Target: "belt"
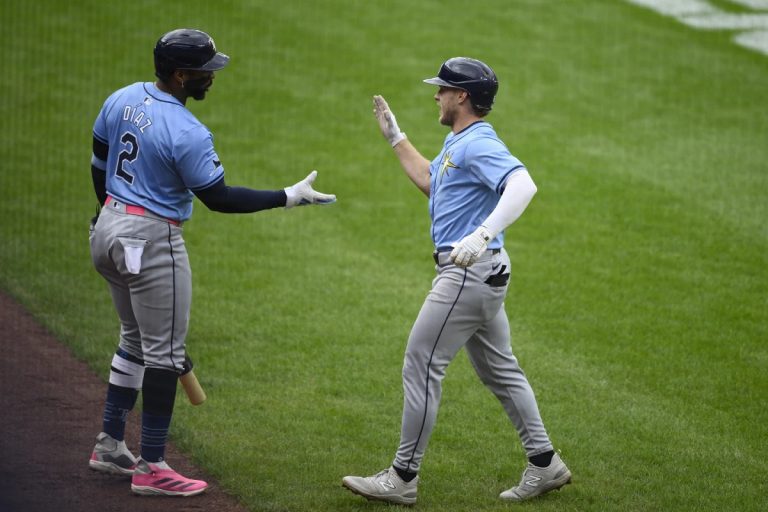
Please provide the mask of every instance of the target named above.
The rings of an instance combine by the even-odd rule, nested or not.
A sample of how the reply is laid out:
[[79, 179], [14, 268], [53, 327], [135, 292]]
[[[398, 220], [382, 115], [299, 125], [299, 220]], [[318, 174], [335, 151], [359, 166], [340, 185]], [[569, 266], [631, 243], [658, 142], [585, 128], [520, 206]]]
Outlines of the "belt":
[[140, 216], [160, 220], [176, 226], [181, 226], [182, 222], [177, 220], [166, 218], [158, 215], [143, 207], [126, 203], [118, 200], [110, 196], [108, 196], [104, 206], [112, 206], [116, 209], [118, 209], [122, 206], [127, 214]]
[[[451, 251], [438, 249], [433, 252], [433, 259], [437, 265], [445, 265], [451, 263], [449, 257]], [[479, 257], [481, 258], [488, 255], [495, 255], [500, 253], [502, 249], [489, 249], [482, 255]]]

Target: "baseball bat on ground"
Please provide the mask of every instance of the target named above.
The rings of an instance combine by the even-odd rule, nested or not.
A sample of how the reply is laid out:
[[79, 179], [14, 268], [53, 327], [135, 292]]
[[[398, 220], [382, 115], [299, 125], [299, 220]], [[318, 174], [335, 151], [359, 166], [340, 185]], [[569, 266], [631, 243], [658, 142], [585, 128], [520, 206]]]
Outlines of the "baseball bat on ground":
[[185, 359], [183, 370], [179, 377], [179, 379], [186, 394], [189, 400], [192, 405], [201, 405], [207, 398], [205, 393], [194, 373], [193, 368], [193, 364], [191, 358], [187, 355]]

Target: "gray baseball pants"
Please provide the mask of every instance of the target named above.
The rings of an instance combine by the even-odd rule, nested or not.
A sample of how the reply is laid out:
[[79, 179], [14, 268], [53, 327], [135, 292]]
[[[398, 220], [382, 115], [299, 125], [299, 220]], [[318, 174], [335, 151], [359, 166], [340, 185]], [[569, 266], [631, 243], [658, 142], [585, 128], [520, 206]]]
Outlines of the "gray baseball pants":
[[418, 472], [434, 426], [441, 397], [441, 388], [446, 369], [461, 348], [465, 346], [470, 361], [480, 379], [497, 397], [516, 429], [528, 457], [552, 450], [552, 445], [543, 424], [533, 390], [511, 350], [509, 322], [503, 305], [509, 283], [502, 276], [511, 270], [509, 255], [503, 250], [488, 251], [473, 265], [464, 269], [450, 262], [448, 253], [438, 254], [437, 275], [409, 336], [403, 368], [404, 403], [400, 444], [393, 465], [408, 472]]
[[180, 372], [185, 358], [185, 340], [188, 328], [192, 289], [190, 264], [182, 235], [182, 228], [167, 222], [148, 212], [144, 216], [128, 214], [123, 203], [111, 202], [103, 207], [90, 240], [92, 261], [97, 271], [107, 280], [121, 325], [119, 346], [131, 355], [143, 360], [145, 367], [170, 370]]

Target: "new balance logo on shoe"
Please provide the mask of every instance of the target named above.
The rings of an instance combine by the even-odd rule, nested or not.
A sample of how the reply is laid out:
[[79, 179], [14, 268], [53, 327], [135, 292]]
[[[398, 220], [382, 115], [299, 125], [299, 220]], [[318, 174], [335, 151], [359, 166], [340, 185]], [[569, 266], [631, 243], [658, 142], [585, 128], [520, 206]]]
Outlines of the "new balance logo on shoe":
[[536, 487], [538, 486], [538, 482], [542, 480], [542, 477], [533, 475], [532, 475], [525, 481], [525, 485], [530, 485], [528, 486]]
[[379, 482], [382, 487], [390, 489], [395, 489], [395, 484], [392, 483], [391, 480], [385, 480], [387, 481], [383, 481]]

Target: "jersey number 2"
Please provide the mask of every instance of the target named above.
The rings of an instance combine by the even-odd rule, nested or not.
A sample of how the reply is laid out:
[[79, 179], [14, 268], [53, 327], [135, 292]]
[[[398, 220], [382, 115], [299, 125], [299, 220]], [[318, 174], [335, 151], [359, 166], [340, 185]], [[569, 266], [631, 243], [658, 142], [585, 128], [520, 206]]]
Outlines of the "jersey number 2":
[[127, 132], [122, 135], [121, 140], [125, 147], [119, 154], [117, 164], [116, 175], [125, 181], [131, 186], [135, 177], [125, 170], [124, 167], [125, 162], [131, 163], [138, 157], [139, 151], [138, 140], [132, 133]]

